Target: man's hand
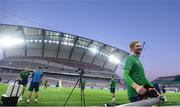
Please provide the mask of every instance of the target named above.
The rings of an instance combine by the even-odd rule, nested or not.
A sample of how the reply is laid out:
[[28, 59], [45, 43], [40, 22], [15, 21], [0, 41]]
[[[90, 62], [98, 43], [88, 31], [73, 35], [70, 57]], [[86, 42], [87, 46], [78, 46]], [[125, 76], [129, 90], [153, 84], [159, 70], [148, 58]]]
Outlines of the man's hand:
[[137, 93], [140, 93], [138, 94], [143, 95], [147, 90], [142, 86], [138, 86], [136, 89]]
[[138, 94], [143, 95], [147, 90], [142, 86], [141, 86], [134, 82], [131, 86], [138, 92], [136, 93], [140, 93]]

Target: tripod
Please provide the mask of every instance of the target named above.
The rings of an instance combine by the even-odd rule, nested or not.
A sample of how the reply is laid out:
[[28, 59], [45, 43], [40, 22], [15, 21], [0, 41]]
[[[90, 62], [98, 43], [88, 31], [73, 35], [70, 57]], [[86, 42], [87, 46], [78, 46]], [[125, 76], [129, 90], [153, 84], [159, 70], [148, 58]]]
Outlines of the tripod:
[[[66, 105], [74, 90], [79, 82], [80, 82], [80, 86], [81, 90], [80, 92], [81, 98], [81, 106], [84, 104], [85, 107], [85, 102], [84, 89], [82, 85], [82, 78], [84, 73], [84, 69], [79, 69], [80, 71], [79, 78], [75, 84], [75, 85], [71, 91], [64, 104], [63, 107]], [[85, 86], [84, 85], [84, 87], [85, 87]]]

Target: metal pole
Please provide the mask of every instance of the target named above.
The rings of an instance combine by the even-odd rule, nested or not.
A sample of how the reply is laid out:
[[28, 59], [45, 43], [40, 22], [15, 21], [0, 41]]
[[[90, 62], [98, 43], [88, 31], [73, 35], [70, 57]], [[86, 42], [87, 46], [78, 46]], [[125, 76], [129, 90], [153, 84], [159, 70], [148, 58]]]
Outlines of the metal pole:
[[120, 105], [115, 107], [119, 107], [130, 106], [151, 106], [160, 102], [159, 98], [151, 98], [149, 99], [143, 100], [131, 103]]
[[75, 88], [78, 83], [80, 79], [78, 79], [76, 83], [68, 97], [63, 106], [64, 107], [68, 101]]

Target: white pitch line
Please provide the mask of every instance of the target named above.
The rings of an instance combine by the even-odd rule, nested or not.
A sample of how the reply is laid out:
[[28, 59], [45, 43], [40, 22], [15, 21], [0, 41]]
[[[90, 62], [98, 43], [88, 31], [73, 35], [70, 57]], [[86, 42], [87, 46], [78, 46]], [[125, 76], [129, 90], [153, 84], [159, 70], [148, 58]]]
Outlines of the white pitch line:
[[[63, 102], [37, 102], [40, 103], [65, 103]], [[80, 102], [67, 102], [70, 103], [82, 103]], [[98, 103], [108, 103], [106, 102], [95, 102]], [[87, 103], [95, 103], [93, 102], [84, 102]], [[31, 103], [33, 103], [32, 101]]]

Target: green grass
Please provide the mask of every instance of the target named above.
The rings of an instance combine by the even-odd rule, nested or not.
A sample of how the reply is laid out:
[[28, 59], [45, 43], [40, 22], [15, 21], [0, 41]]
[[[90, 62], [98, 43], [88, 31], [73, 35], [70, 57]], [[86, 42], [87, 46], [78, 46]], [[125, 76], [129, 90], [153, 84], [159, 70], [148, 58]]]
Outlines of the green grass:
[[[32, 105], [41, 106], [62, 106], [64, 103], [69, 94], [72, 89], [73, 88], [63, 88], [55, 89], [57, 88], [48, 87], [47, 89], [41, 88], [40, 89], [40, 95], [38, 99], [38, 104], [34, 103], [34, 93], [30, 103], [28, 104], [25, 102], [27, 98], [28, 94], [27, 87], [23, 98], [24, 100], [18, 103], [18, 105], [23, 106], [34, 106]], [[85, 95], [86, 105], [89, 106], [104, 106], [105, 103], [109, 103], [111, 100], [111, 92], [110, 94], [109, 90], [91, 89], [85, 89]], [[167, 97], [168, 101], [164, 103], [160, 104], [163, 105], [180, 105], [179, 100], [180, 102], [180, 93], [167, 93]], [[80, 89], [78, 88], [77, 87], [74, 91], [67, 104], [67, 106], [80, 106]], [[125, 91], [119, 90], [117, 91], [116, 92], [116, 102], [120, 104], [130, 103], [129, 102], [127, 96], [127, 92]], [[8, 86], [4, 84], [0, 84], [0, 95], [1, 95], [6, 92], [7, 87]]]

